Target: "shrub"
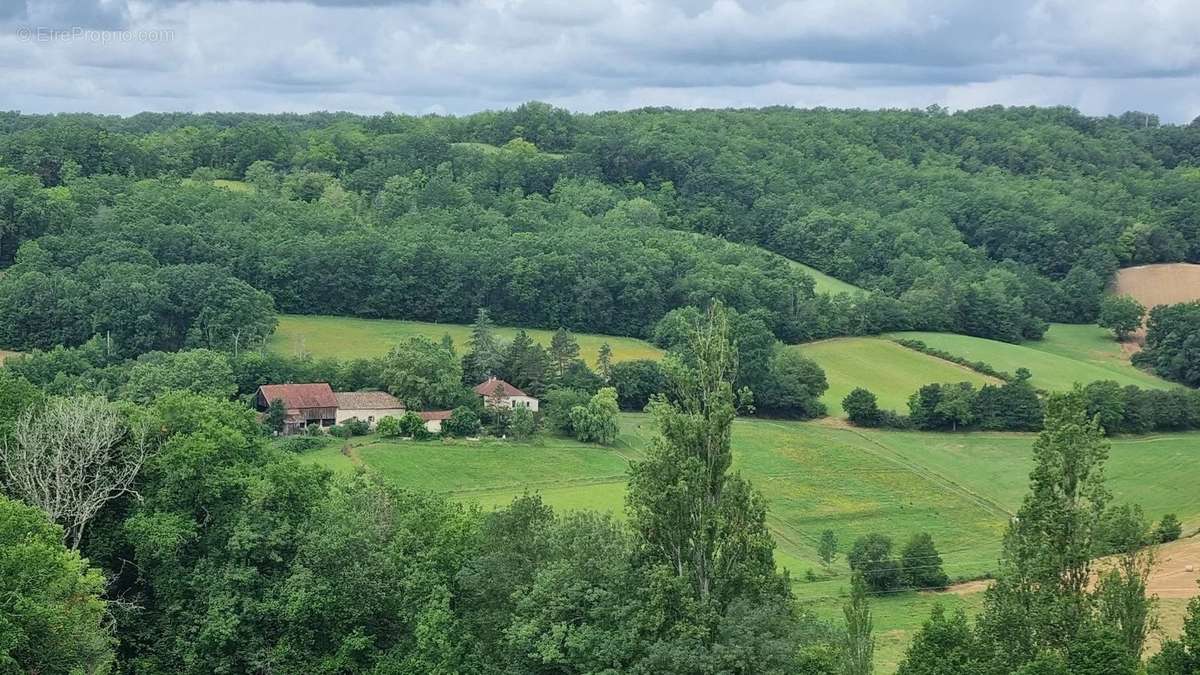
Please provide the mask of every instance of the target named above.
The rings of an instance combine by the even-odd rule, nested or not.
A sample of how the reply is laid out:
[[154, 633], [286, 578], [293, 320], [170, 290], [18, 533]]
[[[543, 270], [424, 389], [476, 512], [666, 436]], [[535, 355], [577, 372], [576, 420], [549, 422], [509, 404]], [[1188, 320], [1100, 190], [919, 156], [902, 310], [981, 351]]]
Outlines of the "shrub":
[[536, 415], [528, 408], [514, 408], [509, 418], [509, 431], [514, 438], [520, 440], [526, 439], [537, 433], [538, 420]]
[[460, 406], [452, 410], [451, 416], [442, 422], [442, 431], [444, 435], [456, 437], [471, 437], [478, 436], [482, 428], [480, 417], [474, 409], [468, 406]]
[[399, 417], [388, 416], [381, 419], [377, 424], [376, 430], [382, 436], [392, 438], [402, 436]]
[[877, 404], [877, 397], [870, 391], [860, 387], [853, 390], [843, 399], [842, 406], [852, 424], [865, 427], [879, 427], [883, 420], [883, 415]]
[[901, 554], [902, 581], [906, 586], [916, 589], [942, 589], [949, 585], [949, 579], [943, 568], [943, 562], [931, 536], [926, 533], [920, 533], [913, 536], [905, 546]]
[[1168, 513], [1163, 516], [1155, 531], [1157, 538], [1160, 542], [1165, 543], [1177, 540], [1182, 534], [1182, 523], [1174, 513]]
[[856, 540], [847, 555], [847, 561], [851, 570], [859, 572], [870, 590], [876, 593], [897, 589], [901, 583], [901, 565], [892, 555], [893, 542], [889, 537], [879, 534], [870, 534]]
[[407, 411], [398, 419], [399, 435], [417, 440], [425, 440], [433, 436], [426, 427], [424, 421], [417, 412]]
[[348, 439], [354, 435], [352, 430], [347, 425], [335, 425], [329, 429], [329, 434], [337, 438]]

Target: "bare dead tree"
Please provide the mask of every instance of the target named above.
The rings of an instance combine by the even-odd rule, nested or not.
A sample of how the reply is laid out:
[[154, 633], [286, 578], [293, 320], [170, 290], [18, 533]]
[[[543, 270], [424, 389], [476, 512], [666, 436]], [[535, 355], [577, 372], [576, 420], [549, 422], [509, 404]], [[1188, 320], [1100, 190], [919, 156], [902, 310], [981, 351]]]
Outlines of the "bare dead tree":
[[134, 481], [151, 450], [151, 437], [141, 425], [130, 426], [113, 406], [102, 397], [52, 398], [41, 410], [27, 412], [18, 419], [9, 438], [0, 449], [0, 464], [4, 469], [8, 491], [18, 498], [42, 510], [65, 529], [65, 544], [74, 550], [78, 548], [88, 523], [107, 502], [132, 492]]

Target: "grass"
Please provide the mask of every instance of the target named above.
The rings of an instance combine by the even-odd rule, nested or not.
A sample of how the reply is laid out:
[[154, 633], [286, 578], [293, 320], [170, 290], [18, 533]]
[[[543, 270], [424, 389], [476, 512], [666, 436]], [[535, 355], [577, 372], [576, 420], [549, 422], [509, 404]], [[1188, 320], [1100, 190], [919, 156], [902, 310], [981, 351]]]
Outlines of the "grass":
[[[770, 511], [768, 524], [777, 541], [776, 562], [791, 570], [796, 595], [822, 617], [838, 618], [848, 582], [843, 555], [856, 537], [872, 532], [886, 533], [900, 545], [911, 535], [923, 531], [933, 534], [951, 577], [974, 578], [994, 570], [1004, 526], [1025, 496], [1034, 435], [1009, 433], [957, 434], [855, 430], [814, 423], [738, 419], [734, 429], [735, 468], [766, 496]], [[503, 505], [525, 492], [536, 492], [557, 509], [600, 509], [622, 514], [627, 462], [640, 458], [654, 431], [647, 415], [622, 414], [620, 441], [611, 449], [548, 437], [525, 443], [452, 441], [419, 443], [355, 438], [355, 452], [364, 466], [401, 486], [444, 493], [488, 508]], [[1115, 500], [1141, 504], [1149, 518], [1158, 519], [1165, 511], [1179, 514], [1188, 529], [1200, 526], [1200, 498], [1191, 473], [1178, 467], [1192, 465], [1200, 452], [1200, 434], [1174, 434], [1114, 439], [1106, 472]], [[880, 671], [891, 672], [934, 601], [971, 610], [978, 606], [979, 596], [907, 592], [874, 600]], [[337, 472], [352, 470], [353, 460], [340, 452], [340, 442], [302, 456]], [[843, 554], [828, 572], [822, 568], [814, 547], [822, 530], [833, 529]], [[803, 577], [810, 568], [822, 578], [809, 582]]]
[[[236, 192], [255, 192], [255, 186], [243, 181], [223, 179], [214, 179], [209, 181], [211, 185]], [[186, 184], [198, 182], [186, 177], [182, 182]]]
[[812, 267], [798, 262], [793, 262], [793, 264], [814, 279], [816, 292], [834, 295], [841, 293], [856, 294], [864, 292], [862, 288], [831, 276]]
[[0, 365], [2, 365], [7, 358], [13, 356], [17, 355], [19, 352], [3, 350], [0, 350]]
[[1017, 345], [975, 337], [944, 333], [915, 332], [895, 333], [890, 336], [921, 340], [929, 346], [974, 361], [983, 361], [1000, 370], [1012, 373], [1019, 367], [1028, 368], [1033, 373], [1032, 385], [1047, 390], [1067, 390], [1077, 383], [1083, 384], [1099, 380], [1114, 380], [1123, 385], [1135, 385], [1146, 388], [1171, 388], [1172, 384], [1133, 367], [1111, 335], [1097, 326], [1054, 324], [1043, 341], [1033, 341]]
[[[280, 315], [278, 328], [268, 342], [268, 348], [279, 353], [293, 354], [307, 353], [317, 357], [355, 358], [384, 355], [395, 344], [409, 337], [422, 335], [436, 340], [449, 333], [461, 354], [466, 348], [470, 332], [470, 326], [455, 324], [440, 324], [395, 320], [303, 315]], [[612, 349], [614, 361], [660, 358], [662, 351], [647, 342], [634, 338], [585, 334], [576, 334], [582, 357], [594, 366], [601, 345], [607, 342]], [[554, 331], [527, 329], [527, 333], [539, 343], [548, 346]], [[518, 328], [498, 328], [496, 334], [505, 339], [512, 339]]]
[[969, 381], [977, 385], [997, 381], [959, 365], [911, 350], [886, 339], [863, 337], [834, 339], [796, 346], [803, 354], [816, 361], [825, 371], [830, 387], [822, 398], [832, 416], [842, 416], [841, 400], [855, 387], [864, 387], [875, 393], [882, 408], [906, 412], [908, 397], [921, 386], [933, 382], [952, 382]]

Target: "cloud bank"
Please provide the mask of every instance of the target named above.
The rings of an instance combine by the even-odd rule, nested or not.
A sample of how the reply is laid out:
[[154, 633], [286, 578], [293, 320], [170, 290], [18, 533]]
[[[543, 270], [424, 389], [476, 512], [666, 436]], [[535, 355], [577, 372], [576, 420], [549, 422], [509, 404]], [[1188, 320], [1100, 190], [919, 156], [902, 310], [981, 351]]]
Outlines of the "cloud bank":
[[1200, 114], [1200, 6], [1192, 0], [1011, 0], [1007, 2], [927, 0], [329, 0], [0, 0], [0, 108], [37, 112], [78, 111], [108, 112], [241, 110], [266, 112], [328, 110], [463, 113], [513, 106], [533, 98], [581, 111], [649, 106], [726, 107], [777, 105], [880, 108], [943, 105], [961, 109], [992, 104], [1072, 105], [1090, 114], [1116, 114], [1132, 108], [1157, 113], [1166, 121], [1186, 122]]

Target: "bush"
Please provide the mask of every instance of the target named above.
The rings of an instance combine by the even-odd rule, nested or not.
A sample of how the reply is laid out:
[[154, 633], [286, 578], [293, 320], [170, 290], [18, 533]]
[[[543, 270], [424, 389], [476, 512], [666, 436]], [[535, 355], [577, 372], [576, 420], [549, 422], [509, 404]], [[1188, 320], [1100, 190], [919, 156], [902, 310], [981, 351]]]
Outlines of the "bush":
[[452, 410], [451, 416], [442, 422], [442, 431], [444, 435], [461, 438], [478, 436], [483, 428], [480, 417], [473, 407], [465, 406], [460, 406]]
[[381, 419], [377, 424], [376, 430], [382, 437], [394, 438], [402, 435], [399, 417], [388, 416]]
[[877, 404], [877, 397], [870, 391], [860, 387], [853, 390], [843, 399], [842, 406], [852, 424], [865, 427], [876, 427], [881, 426], [883, 415]]
[[555, 387], [548, 390], [542, 399], [542, 409], [545, 423], [550, 431], [574, 437], [575, 433], [570, 411], [579, 406], [586, 406], [591, 398], [586, 392]]
[[913, 536], [906, 545], [901, 554], [901, 563], [903, 583], [910, 588], [919, 589], [942, 589], [949, 585], [950, 581], [943, 568], [943, 562], [930, 535], [926, 533], [920, 533]]
[[617, 390], [618, 404], [622, 410], [633, 411], [643, 411], [653, 395], [663, 393], [666, 387], [666, 380], [659, 363], [651, 360], [634, 360], [617, 363], [612, 366], [611, 384]]
[[398, 420], [399, 435], [417, 440], [426, 440], [432, 437], [420, 415], [412, 411], [407, 411]]
[[350, 436], [360, 436], [367, 435], [370, 431], [370, 424], [367, 422], [356, 418], [352, 418], [343, 423], [343, 428], [347, 430]]
[[847, 561], [851, 570], [859, 572], [870, 590], [877, 593], [893, 590], [899, 587], [902, 579], [900, 563], [892, 557], [893, 542], [889, 537], [879, 534], [871, 534], [856, 540], [847, 555]]
[[607, 387], [602, 389], [584, 405], [576, 406], [571, 409], [570, 417], [575, 436], [579, 441], [609, 444], [616, 440], [619, 429], [618, 420], [619, 410], [615, 388]]
[[520, 440], [526, 439], [532, 436], [537, 432], [538, 420], [536, 415], [528, 408], [514, 408], [509, 417], [509, 431], [514, 438]]
[[1182, 534], [1182, 523], [1174, 513], [1168, 513], [1163, 516], [1155, 531], [1156, 537], [1161, 543], [1165, 543], [1177, 540]]
[[290, 436], [279, 442], [278, 448], [287, 452], [298, 454], [310, 451], [324, 446], [326, 442], [323, 438], [312, 436]]
[[329, 429], [329, 434], [337, 438], [348, 439], [353, 436], [352, 430], [348, 427], [344, 425], [335, 425]]

